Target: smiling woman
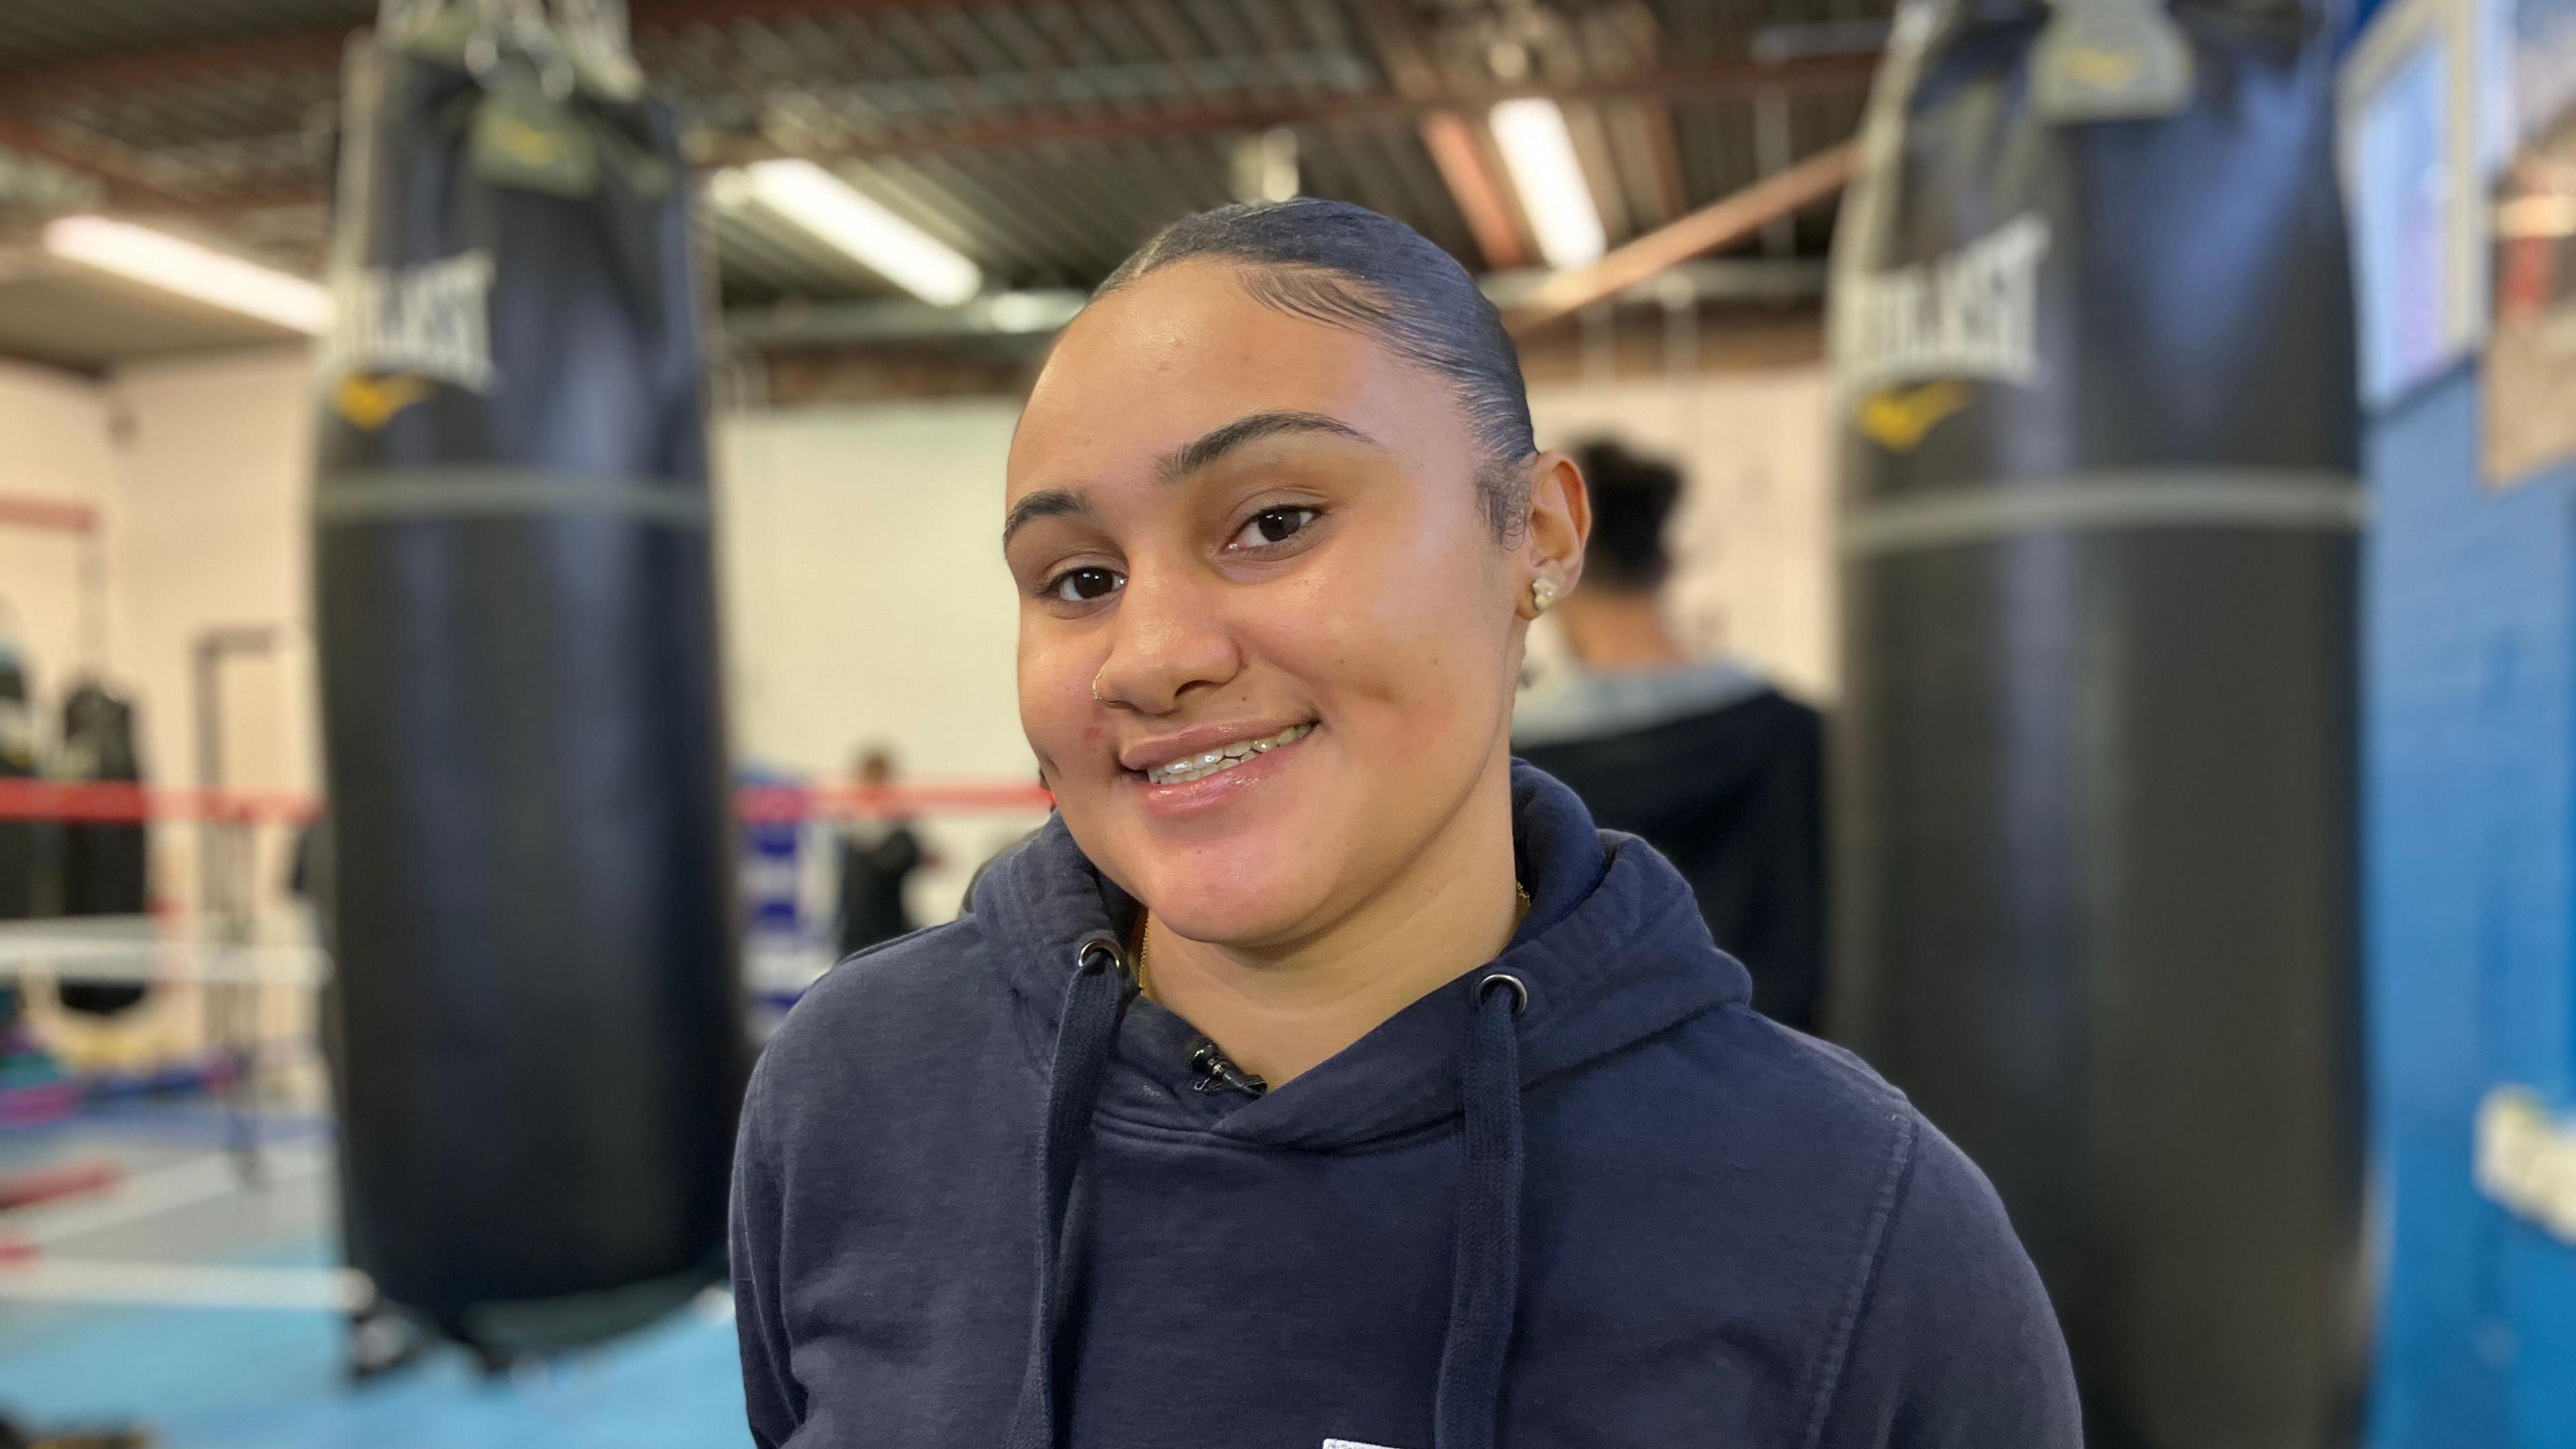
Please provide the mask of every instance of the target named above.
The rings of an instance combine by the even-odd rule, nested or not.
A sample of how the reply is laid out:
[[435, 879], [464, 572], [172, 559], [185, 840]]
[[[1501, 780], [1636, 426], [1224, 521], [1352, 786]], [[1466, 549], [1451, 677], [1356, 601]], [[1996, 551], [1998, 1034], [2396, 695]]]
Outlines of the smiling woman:
[[1186, 218], [1122, 266], [1060, 340], [1024, 411], [1008, 464], [1003, 549], [1019, 591], [1021, 723], [1060, 806], [1056, 822], [985, 874], [967, 917], [846, 962], [795, 1010], [754, 1077], [736, 1170], [735, 1263], [752, 1430], [762, 1444], [1437, 1446], [1520, 1444], [2075, 1445], [2074, 1391], [2048, 1305], [1986, 1182], [1895, 1093], [1849, 1057], [1754, 1016], [1742, 968], [1713, 948], [1682, 880], [1641, 842], [1596, 831], [1570, 793], [1508, 757], [1509, 708], [1529, 622], [1578, 580], [1589, 512], [1576, 466], [1534, 446], [1513, 347], [1467, 275], [1416, 233], [1359, 207], [1304, 200]]

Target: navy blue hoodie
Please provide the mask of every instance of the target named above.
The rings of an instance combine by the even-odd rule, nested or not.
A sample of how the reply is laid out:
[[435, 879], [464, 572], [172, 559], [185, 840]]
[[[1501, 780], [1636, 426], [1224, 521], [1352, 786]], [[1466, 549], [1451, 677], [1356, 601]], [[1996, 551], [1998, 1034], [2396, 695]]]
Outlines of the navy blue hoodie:
[[1542, 773], [1515, 767], [1516, 853], [1534, 904], [1505, 954], [1410, 1006], [1341, 1053], [1264, 1096], [1208, 1085], [1189, 1024], [1132, 993], [1115, 954], [1135, 905], [1093, 870], [1058, 821], [985, 873], [966, 916], [846, 961], [805, 996], [766, 1051], [746, 1099], [736, 1171], [733, 1262], [751, 1429], [759, 1444], [957, 1449], [1483, 1449], [1487, 1446], [1941, 1446], [2054, 1449], [2081, 1443], [2071, 1371], [2046, 1297], [1987, 1181], [1897, 1093], [1849, 1055], [1752, 1013], [1745, 970], [1714, 948], [1682, 878], [1639, 840], [1596, 830], [1575, 797]]

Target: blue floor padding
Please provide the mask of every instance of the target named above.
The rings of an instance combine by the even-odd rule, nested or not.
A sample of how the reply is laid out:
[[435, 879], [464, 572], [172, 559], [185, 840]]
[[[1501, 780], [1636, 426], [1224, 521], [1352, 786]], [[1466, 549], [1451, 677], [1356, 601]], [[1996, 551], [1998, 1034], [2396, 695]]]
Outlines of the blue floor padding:
[[488, 1379], [459, 1351], [445, 1350], [361, 1388], [344, 1381], [340, 1323], [328, 1313], [282, 1311], [46, 1309], [0, 1306], [0, 1409], [40, 1426], [142, 1418], [168, 1449], [287, 1449], [650, 1449], [742, 1444], [747, 1439], [732, 1323], [689, 1310], [608, 1346], [558, 1360], [543, 1373]]
[[[694, 1306], [616, 1342], [555, 1360], [544, 1370], [488, 1379], [464, 1351], [444, 1347], [361, 1388], [345, 1380], [342, 1320], [324, 1311], [63, 1306], [0, 1299], [0, 1414], [41, 1429], [140, 1421], [164, 1449], [697, 1449], [747, 1443], [734, 1330], [718, 1299], [713, 1312]], [[52, 1258], [310, 1269], [338, 1263], [327, 1179], [308, 1177], [261, 1194], [238, 1192], [47, 1244]], [[219, 1113], [159, 1103], [128, 1115], [88, 1113], [56, 1128], [0, 1135], [0, 1167], [23, 1169], [71, 1160], [105, 1159], [137, 1175], [191, 1161], [212, 1161]], [[308, 1168], [324, 1129], [291, 1122], [264, 1137]]]

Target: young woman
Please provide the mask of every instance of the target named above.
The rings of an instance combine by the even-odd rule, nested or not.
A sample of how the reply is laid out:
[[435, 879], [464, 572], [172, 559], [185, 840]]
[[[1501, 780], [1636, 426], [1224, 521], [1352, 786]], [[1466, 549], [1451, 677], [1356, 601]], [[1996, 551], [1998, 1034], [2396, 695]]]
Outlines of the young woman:
[[984, 874], [965, 917], [843, 963], [795, 1009], [753, 1078], [737, 1161], [734, 1260], [751, 1429], [761, 1444], [1121, 1449], [1481, 1449], [1485, 1446], [2077, 1446], [2069, 1366], [2045, 1296], [1985, 1180], [1900, 1097], [1849, 1056], [1755, 1016], [1743, 969], [1713, 947], [1683, 880], [1639, 841], [1597, 832], [1568, 791], [1509, 759], [1507, 725], [1526, 626], [1577, 580], [1588, 517], [1578, 469], [1535, 447], [1514, 349], [1467, 275], [1416, 233], [1364, 209], [1311, 199], [1186, 218], [1129, 259], [1061, 338], [1024, 411], [1009, 460], [1002, 548], [1020, 592], [1019, 690], [1024, 728], [1060, 810], [1047, 829]]

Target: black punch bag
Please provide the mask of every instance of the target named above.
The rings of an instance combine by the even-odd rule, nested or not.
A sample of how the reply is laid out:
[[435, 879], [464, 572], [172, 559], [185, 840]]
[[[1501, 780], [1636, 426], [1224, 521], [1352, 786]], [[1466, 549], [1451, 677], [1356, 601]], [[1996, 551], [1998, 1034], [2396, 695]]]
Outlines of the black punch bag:
[[384, 1296], [489, 1349], [539, 1349], [605, 1335], [657, 1315], [720, 1272], [731, 1135], [748, 1058], [737, 993], [703, 410], [686, 177], [671, 116], [548, 36], [480, 24], [459, 4], [455, 16], [352, 49], [333, 270], [337, 320], [319, 372], [321, 436], [314, 502], [317, 605], [336, 881], [333, 906], [345, 1039], [341, 1083], [352, 1254]]
[[[141, 915], [149, 909], [147, 828], [141, 822], [90, 822], [65, 825], [61, 835], [61, 915], [68, 917]], [[143, 778], [135, 742], [133, 707], [92, 680], [77, 687], [63, 707], [60, 751], [61, 775], [73, 781], [139, 783]], [[146, 984], [65, 982], [56, 988], [63, 1007], [91, 1015], [114, 1016], [139, 1004], [149, 992]]]
[[2294, 0], [1919, 0], [1900, 12], [1838, 235], [1832, 326], [1844, 459], [1845, 692], [1836, 762], [1837, 1028], [1991, 1175], [2047, 1282], [2077, 1361], [2094, 1449], [2304, 1449], [2350, 1441], [2363, 1349], [2354, 900], [2356, 435], [2349, 280], [2334, 162], [2330, 16]]
[[[25, 671], [12, 638], [0, 632], [0, 779], [30, 780], [37, 775], [37, 730]], [[34, 821], [0, 818], [0, 920], [25, 919], [37, 913], [38, 836]], [[13, 982], [0, 981], [0, 989], [14, 988]]]

